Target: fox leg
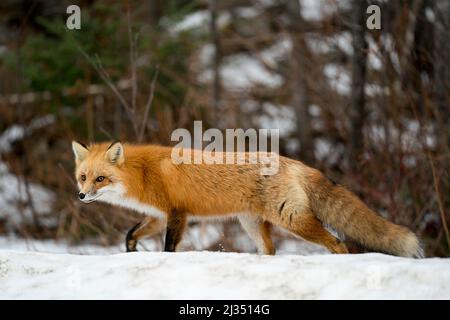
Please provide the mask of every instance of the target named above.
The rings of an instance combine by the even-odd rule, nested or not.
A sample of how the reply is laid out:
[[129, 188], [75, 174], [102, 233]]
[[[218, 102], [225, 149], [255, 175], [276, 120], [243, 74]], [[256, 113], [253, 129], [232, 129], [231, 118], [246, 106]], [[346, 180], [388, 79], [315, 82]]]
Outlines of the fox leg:
[[152, 217], [147, 217], [144, 219], [129, 230], [126, 236], [126, 252], [132, 252], [137, 251], [136, 247], [139, 240], [145, 237], [150, 237], [162, 231], [164, 227], [164, 223], [163, 219], [160, 219]]
[[186, 226], [186, 221], [187, 221], [185, 213], [172, 212], [172, 213], [168, 215], [167, 225], [166, 230], [165, 244], [164, 251], [169, 252], [175, 252], [177, 246], [181, 240], [184, 230]]
[[285, 227], [290, 231], [296, 235], [308, 241], [316, 243], [326, 247], [330, 252], [335, 253], [348, 253], [348, 250], [345, 244], [335, 237], [328, 231], [324, 228], [320, 220], [315, 217], [312, 213], [304, 213], [300, 214], [292, 213], [289, 217], [288, 222], [285, 222]]
[[245, 215], [238, 218], [242, 226], [249, 236], [255, 243], [257, 247], [259, 255], [260, 254], [274, 255], [275, 251], [270, 234], [271, 228], [270, 222], [262, 220], [261, 218], [249, 215]]

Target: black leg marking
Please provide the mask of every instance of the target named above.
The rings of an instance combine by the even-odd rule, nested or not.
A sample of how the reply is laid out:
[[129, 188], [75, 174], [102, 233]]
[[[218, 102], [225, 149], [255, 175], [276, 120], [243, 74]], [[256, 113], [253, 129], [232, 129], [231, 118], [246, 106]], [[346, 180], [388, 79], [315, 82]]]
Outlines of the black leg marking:
[[292, 218], [293, 212], [291, 212], [289, 216], [289, 225], [291, 225]]
[[136, 246], [137, 246], [137, 242], [134, 237], [133, 234], [140, 226], [141, 225], [141, 221], [134, 226], [134, 227], [129, 230], [126, 236], [126, 251], [129, 252], [133, 252], [137, 251]]
[[186, 215], [183, 213], [179, 213], [175, 211], [168, 216], [166, 231], [164, 251], [169, 252], [175, 252], [178, 244], [181, 240], [183, 232], [185, 227], [186, 221]]
[[284, 201], [281, 205], [279, 209], [279, 212], [278, 212], [280, 216], [285, 205], [286, 201]]
[[176, 243], [175, 242], [175, 237], [176, 233], [175, 230], [167, 228], [165, 239], [165, 244], [164, 251], [167, 252], [175, 252]]

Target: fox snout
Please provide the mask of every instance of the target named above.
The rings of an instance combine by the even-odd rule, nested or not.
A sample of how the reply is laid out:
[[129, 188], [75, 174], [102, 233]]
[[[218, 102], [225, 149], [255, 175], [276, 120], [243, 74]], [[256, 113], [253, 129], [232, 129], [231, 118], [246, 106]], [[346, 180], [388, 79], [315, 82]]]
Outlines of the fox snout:
[[94, 186], [92, 184], [91, 186], [85, 185], [80, 188], [78, 195], [79, 200], [80, 200], [83, 202], [88, 203], [94, 201], [99, 195], [99, 194]]
[[89, 203], [94, 201], [102, 194], [96, 193], [98, 192], [92, 193], [86, 193], [80, 192], [78, 195], [78, 197], [81, 201], [85, 203]]
[[91, 194], [87, 194], [80, 192], [78, 195], [79, 200], [80, 200], [85, 203], [89, 203], [95, 200], [96, 196]]

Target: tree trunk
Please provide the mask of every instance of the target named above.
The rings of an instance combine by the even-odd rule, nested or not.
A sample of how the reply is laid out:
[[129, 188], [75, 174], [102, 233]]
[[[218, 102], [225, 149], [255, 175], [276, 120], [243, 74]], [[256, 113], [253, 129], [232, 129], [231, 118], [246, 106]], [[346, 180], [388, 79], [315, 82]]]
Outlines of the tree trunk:
[[161, 0], [150, 0], [148, 1], [149, 15], [149, 25], [156, 28], [158, 25], [159, 20], [161, 17], [163, 13], [163, 8]]
[[297, 128], [297, 135], [301, 145], [300, 152], [300, 158], [308, 164], [313, 164], [314, 160], [314, 144], [311, 125], [311, 118], [308, 110], [310, 102], [309, 98], [307, 78], [308, 73], [308, 64], [307, 47], [304, 35], [304, 22], [301, 15], [301, 9], [299, 1], [295, 1], [287, 0], [286, 5], [289, 17], [289, 29], [293, 43], [293, 50], [291, 59], [292, 81], [292, 105], [295, 109]]
[[366, 24], [365, 17], [367, 6], [366, 1], [356, 0], [352, 0], [352, 22], [353, 44], [352, 75], [352, 86], [350, 118], [351, 122], [351, 130], [350, 165], [353, 170], [358, 169], [358, 163], [362, 154], [364, 146], [363, 130], [365, 119], [365, 94], [364, 90], [366, 79], [366, 69], [367, 47], [367, 43], [365, 39], [365, 32]]
[[440, 142], [447, 152], [447, 155], [450, 147], [450, 126], [448, 122], [450, 118], [450, 68], [447, 63], [450, 59], [450, 44], [449, 40], [450, 26], [450, 2], [447, 0], [439, 0], [434, 3], [437, 20], [435, 26], [435, 46], [434, 59], [435, 63], [434, 70], [435, 92], [435, 105], [437, 106], [439, 117], [439, 124], [438, 133], [440, 136]]
[[213, 121], [217, 127], [218, 125], [218, 117], [220, 105], [220, 93], [221, 88], [220, 71], [221, 53], [219, 33], [217, 27], [217, 0], [210, 0], [210, 34], [212, 43], [214, 47], [213, 73], [213, 83], [211, 101], [213, 109]]

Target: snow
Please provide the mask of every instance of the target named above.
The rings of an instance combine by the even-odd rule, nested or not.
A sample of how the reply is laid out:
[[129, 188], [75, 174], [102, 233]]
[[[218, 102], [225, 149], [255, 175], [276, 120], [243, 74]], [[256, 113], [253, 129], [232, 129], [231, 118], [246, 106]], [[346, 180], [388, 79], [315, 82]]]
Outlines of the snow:
[[301, 11], [302, 16], [306, 21], [317, 22], [321, 21], [327, 18], [336, 13], [340, 10], [347, 10], [350, 6], [350, 2], [347, 0], [342, 0], [338, 1], [334, 0], [297, 0], [300, 1]]
[[[246, 54], [236, 54], [225, 57], [220, 69], [221, 78], [227, 89], [235, 91], [243, 91], [251, 89], [253, 86], [258, 85], [264, 86], [270, 88], [276, 88], [282, 85], [284, 81], [280, 75], [270, 71], [257, 59]], [[199, 81], [205, 83], [212, 81], [213, 74], [211, 69], [208, 69], [199, 74]]]
[[[122, 253], [125, 252], [124, 238], [119, 244], [107, 246], [101, 245], [99, 239], [91, 239], [83, 243], [73, 244], [64, 239], [27, 239], [18, 237], [13, 235], [7, 236], [0, 236], [0, 250], [12, 250], [24, 252], [67, 253], [84, 255], [88, 254], [102, 255]], [[220, 242], [224, 236], [223, 223], [204, 221], [193, 225], [189, 225], [178, 248], [178, 251], [200, 251], [217, 244], [221, 251], [226, 251]], [[283, 240], [277, 242], [278, 247], [277, 252], [283, 254], [300, 252], [304, 255], [321, 254], [329, 252], [324, 247], [298, 238], [293, 238], [285, 229], [275, 228]], [[228, 235], [232, 237], [233, 247], [239, 252], [256, 253], [256, 247], [253, 242], [236, 221], [234, 228], [228, 230]], [[139, 240], [137, 247], [138, 251], [161, 251], [163, 248], [163, 235], [161, 234], [151, 238]], [[277, 238], [275, 235], [275, 242]]]
[[[58, 240], [51, 239], [41, 240], [20, 238], [13, 236], [7, 237], [0, 237], [0, 251], [5, 250], [13, 250], [19, 252], [40, 252], [58, 254], [66, 253], [84, 255], [88, 254], [93, 255], [104, 255], [122, 253], [124, 252], [125, 248], [124, 244], [112, 246], [103, 246], [95, 244], [70, 245], [66, 240]], [[147, 250], [160, 250], [160, 248], [150, 240], [145, 242], [145, 246]]]
[[297, 154], [300, 150], [301, 144], [298, 138], [290, 138], [286, 140], [285, 144], [285, 148], [288, 155]]
[[366, 83], [365, 86], [365, 94], [369, 97], [373, 97], [381, 95], [390, 95], [390, 91], [389, 87], [383, 87], [379, 85], [371, 83]]
[[209, 12], [205, 10], [203, 11], [199, 11], [186, 15], [181, 21], [177, 23], [171, 28], [171, 32], [176, 33], [185, 31], [191, 29], [197, 28], [202, 26], [208, 23], [209, 19]]
[[332, 5], [329, 0], [300, 0], [301, 12], [303, 19], [310, 21], [320, 21], [324, 19], [324, 17], [334, 12]]
[[0, 153], [5, 153], [10, 152], [12, 143], [23, 138], [25, 135], [29, 134], [38, 129], [45, 127], [54, 123], [55, 119], [54, 115], [45, 115], [47, 116], [40, 117], [35, 119], [26, 127], [19, 125], [14, 125], [5, 130], [0, 136]]
[[450, 299], [450, 259], [437, 258], [417, 260], [393, 257], [379, 254], [341, 255], [318, 255], [312, 256], [290, 255], [262, 256], [253, 254], [206, 252], [181, 252], [173, 253], [151, 252], [124, 253], [104, 256], [96, 255], [85, 256], [79, 255], [8, 251], [2, 250], [0, 254], [0, 299]]
[[[169, 27], [170, 34], [177, 34], [183, 32], [191, 31], [200, 30], [208, 31], [210, 20], [211, 14], [209, 10], [199, 10], [186, 15], [180, 20]], [[244, 19], [252, 19], [257, 17], [261, 12], [261, 8], [249, 7], [239, 7], [234, 10], [235, 16]], [[231, 23], [231, 14], [225, 11], [221, 11], [218, 13], [217, 24], [219, 29], [223, 29]]]
[[348, 96], [351, 92], [351, 77], [347, 69], [343, 66], [336, 64], [328, 64], [324, 67], [323, 71], [327, 79], [330, 86], [339, 94], [344, 96]]
[[383, 62], [381, 59], [382, 55], [381, 51], [380, 53], [380, 48], [377, 43], [376, 43], [372, 37], [367, 37], [368, 49], [369, 49], [368, 56], [368, 67], [372, 69], [378, 71], [382, 70]]
[[431, 23], [434, 23], [436, 21], [436, 17], [432, 9], [430, 8], [426, 8], [425, 11], [425, 16], [427, 20]]
[[253, 7], [239, 7], [234, 9], [236, 16], [240, 18], [247, 19], [252, 19], [257, 17], [263, 12], [259, 9], [261, 8]]
[[[9, 224], [18, 224], [22, 222], [28, 222], [32, 221], [32, 211], [29, 205], [20, 210], [18, 205], [29, 202], [23, 179], [10, 172], [6, 164], [0, 160], [0, 218], [4, 218]], [[5, 130], [0, 136], [0, 155], [11, 151], [12, 145], [15, 141], [19, 140], [30, 134], [34, 131], [54, 123], [55, 119], [54, 115], [48, 115], [34, 119], [26, 126], [18, 125], [14, 125]], [[43, 215], [50, 213], [53, 200], [55, 196], [53, 192], [46, 188], [36, 183], [29, 183], [29, 190], [31, 201], [36, 213], [40, 215], [40, 222], [48, 226], [55, 224], [54, 219], [44, 219]]]
[[313, 104], [309, 106], [308, 111], [309, 114], [314, 117], [318, 117], [322, 114], [321, 109], [318, 105]]
[[308, 46], [314, 53], [323, 54], [329, 53], [331, 49], [331, 45], [329, 39], [331, 39], [332, 38], [327, 38], [313, 34], [307, 34], [305, 38]]
[[214, 57], [215, 51], [214, 45], [210, 44], [204, 44], [199, 50], [197, 55], [199, 60], [200, 67], [206, 67], [210, 66], [212, 62]]
[[[182, 20], [176, 23], [169, 28], [169, 31], [173, 34], [177, 34], [179, 33], [197, 29], [204, 29], [208, 28], [210, 19], [210, 12], [207, 10], [200, 10], [189, 14], [185, 15]], [[220, 30], [229, 24], [231, 20], [231, 15], [227, 12], [220, 12], [217, 19], [217, 24]]]
[[336, 44], [338, 48], [348, 55], [350, 56], [353, 55], [353, 51], [352, 36], [350, 32], [346, 31], [342, 32], [331, 38]]
[[276, 68], [278, 63], [278, 62], [288, 60], [289, 54], [292, 50], [293, 45], [292, 43], [292, 39], [286, 36], [284, 36], [277, 40], [274, 45], [271, 46], [264, 50], [260, 53], [260, 57], [264, 63], [272, 68]]
[[347, 31], [343, 32], [337, 33], [331, 37], [326, 37], [312, 33], [307, 35], [306, 40], [310, 49], [316, 53], [321, 54], [327, 54], [332, 50], [336, 48], [340, 50], [344, 53], [349, 56], [353, 55], [352, 36], [350, 32]]
[[[399, 129], [393, 123], [389, 122], [387, 125], [391, 140], [396, 141], [400, 140], [402, 151], [405, 153], [415, 153], [427, 148], [432, 148], [436, 143], [436, 139], [432, 125], [428, 124], [421, 125], [418, 121], [405, 118], [401, 118], [403, 129], [400, 133]], [[380, 145], [382, 146], [385, 141], [386, 137], [384, 126], [374, 124], [369, 127], [367, 132], [368, 136], [372, 141], [373, 145]]]
[[[16, 176], [4, 170], [7, 168], [0, 163], [0, 218], [5, 218], [9, 223], [18, 224], [24, 221], [31, 221], [32, 213], [29, 206], [23, 208], [22, 213], [18, 208], [18, 204], [23, 203], [27, 203], [28, 200], [24, 182]], [[33, 206], [38, 214], [44, 214], [50, 212], [54, 197], [54, 193], [40, 185], [33, 183], [29, 183], [29, 189]]]
[[[236, 92], [248, 91], [256, 86], [262, 86], [274, 89], [280, 87], [284, 82], [284, 77], [270, 70], [276, 70], [280, 61], [285, 61], [288, 57], [292, 49], [292, 41], [289, 37], [285, 36], [279, 39], [272, 45], [252, 55], [242, 53], [234, 54], [224, 57], [220, 69], [221, 79], [224, 85], [228, 90]], [[204, 44], [198, 51], [198, 65], [194, 68], [199, 70], [198, 80], [202, 83], [210, 83], [213, 78], [213, 74], [211, 66], [215, 51], [214, 47], [210, 44]]]
[[324, 138], [316, 138], [314, 141], [314, 153], [316, 158], [320, 161], [329, 165], [336, 164], [344, 152], [345, 151], [342, 145], [337, 145], [328, 139]]
[[286, 137], [290, 134], [295, 131], [296, 127], [295, 116], [294, 110], [291, 107], [283, 105], [275, 104], [268, 102], [262, 103], [263, 115], [255, 116], [257, 124], [260, 128], [269, 129], [279, 129], [280, 137]]

